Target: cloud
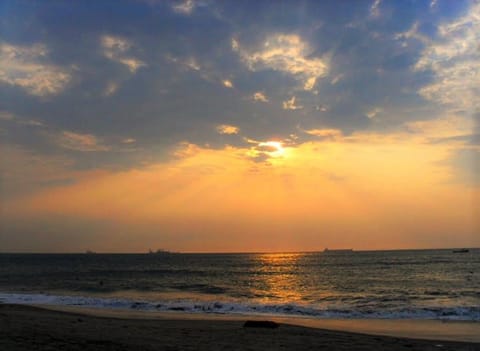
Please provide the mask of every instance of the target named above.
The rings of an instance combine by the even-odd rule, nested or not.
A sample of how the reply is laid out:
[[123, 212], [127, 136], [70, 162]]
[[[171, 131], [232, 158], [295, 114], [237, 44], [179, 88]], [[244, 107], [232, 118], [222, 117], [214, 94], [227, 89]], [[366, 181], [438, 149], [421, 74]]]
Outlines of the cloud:
[[344, 78], [344, 74], [339, 74], [332, 78], [332, 79], [330, 83], [333, 85], [337, 84], [338, 82]]
[[433, 144], [440, 143], [449, 143], [450, 145], [454, 144], [465, 145], [480, 146], [480, 134], [467, 134], [463, 135], [456, 135], [448, 137], [438, 138], [434, 138], [429, 141]]
[[313, 129], [304, 131], [308, 134], [319, 137], [333, 139], [339, 139], [343, 137], [343, 134], [341, 130], [335, 129]]
[[0, 111], [0, 120], [7, 121], [13, 121], [17, 123], [19, 125], [31, 126], [36, 127], [42, 127], [46, 125], [44, 123], [34, 119], [27, 119], [16, 116], [12, 113], [7, 111]]
[[104, 91], [104, 95], [107, 96], [111, 96], [115, 94], [118, 89], [118, 83], [114, 82], [109, 82], [106, 86]]
[[45, 124], [41, 122], [36, 120], [29, 119], [27, 120], [19, 120], [18, 123], [24, 125], [28, 126], [41, 127], [45, 126]]
[[233, 88], [233, 83], [229, 80], [223, 80], [222, 83], [225, 87], [229, 88]]
[[185, 15], [190, 15], [194, 10], [196, 6], [195, 2], [192, 0], [186, 0], [172, 5], [172, 8], [174, 12]]
[[394, 39], [399, 40], [403, 40], [402, 45], [404, 47], [408, 45], [406, 40], [415, 39], [425, 44], [429, 44], [430, 42], [429, 38], [419, 32], [418, 27], [419, 29], [419, 22], [417, 21], [406, 31], [395, 34]]
[[315, 110], [323, 112], [327, 112], [329, 109], [330, 108], [326, 105], [316, 105], [315, 108]]
[[414, 121], [406, 123], [405, 126], [409, 133], [421, 135], [429, 139], [437, 139], [441, 138], [444, 139], [456, 136], [458, 135], [469, 134], [475, 129], [475, 121], [471, 118], [454, 115], [448, 115], [443, 117], [430, 120], [418, 121]]
[[122, 143], [127, 144], [131, 144], [136, 142], [136, 139], [132, 138], [126, 138], [122, 140]]
[[276, 34], [267, 38], [260, 49], [256, 50], [248, 50], [240, 46], [239, 42], [233, 39], [231, 43], [232, 49], [238, 53], [243, 61], [251, 71], [273, 70], [292, 75], [301, 82], [304, 90], [312, 90], [318, 78], [326, 76], [328, 72], [328, 63], [326, 58], [317, 58], [311, 56], [312, 52], [308, 44], [300, 36], [293, 34]]
[[415, 66], [416, 71], [430, 70], [434, 75], [434, 81], [419, 90], [419, 94], [426, 99], [454, 108], [464, 110], [471, 110], [480, 108], [478, 96], [480, 96], [480, 59], [478, 43], [480, 42], [480, 3], [473, 4], [465, 15], [454, 21], [440, 25], [438, 29], [438, 39], [426, 47]]
[[15, 117], [12, 113], [11, 113], [7, 111], [0, 111], [0, 120], [3, 120], [10, 121], [16, 118]]
[[269, 101], [265, 94], [263, 92], [259, 91], [253, 94], [253, 99], [256, 101], [264, 102], [268, 102]]
[[171, 55], [173, 54], [168, 54], [164, 56], [167, 60], [179, 65], [189, 70], [198, 71], [202, 70], [201, 69], [201, 68], [195, 57], [182, 58]]
[[383, 109], [379, 107], [374, 107], [373, 109], [369, 110], [366, 114], [366, 115], [369, 119], [373, 119], [378, 115], [383, 112]]
[[283, 101], [283, 109], [288, 110], [296, 110], [301, 109], [304, 107], [300, 105], [296, 105], [296, 98], [295, 96], [291, 96], [293, 97], [289, 100]]
[[370, 8], [370, 15], [373, 17], [379, 17], [380, 15], [380, 11], [379, 7], [381, 2], [381, 0], [375, 0]]
[[46, 46], [42, 44], [35, 44], [31, 46], [18, 46], [5, 43], [0, 43], [0, 80], [10, 85], [19, 86], [31, 95], [40, 96], [56, 95], [63, 91], [71, 79], [71, 74], [69, 70], [51, 64], [45, 63], [48, 53]]
[[199, 71], [201, 68], [197, 62], [195, 58], [191, 57], [192, 58], [189, 58], [184, 61], [184, 65], [187, 67], [192, 70]]
[[115, 36], [109, 35], [103, 35], [101, 38], [101, 45], [104, 51], [103, 52], [104, 56], [112, 60], [120, 63], [128, 67], [130, 72], [134, 73], [140, 68], [147, 65], [143, 62], [126, 54], [132, 47], [133, 45], [129, 40]]
[[258, 163], [262, 163], [271, 164], [282, 159], [290, 152], [290, 148], [284, 147], [285, 143], [282, 141], [275, 140], [265, 141], [264, 142], [248, 139], [247, 142], [254, 145], [250, 147], [246, 153], [246, 156], [251, 160]]
[[223, 124], [217, 126], [216, 129], [219, 134], [227, 134], [229, 135], [234, 134], [238, 134], [239, 130], [239, 128], [235, 126], [231, 125]]
[[64, 148], [72, 150], [85, 152], [100, 151], [107, 151], [111, 148], [105, 145], [95, 136], [91, 134], [83, 134], [66, 131], [63, 131], [56, 139], [58, 145]]

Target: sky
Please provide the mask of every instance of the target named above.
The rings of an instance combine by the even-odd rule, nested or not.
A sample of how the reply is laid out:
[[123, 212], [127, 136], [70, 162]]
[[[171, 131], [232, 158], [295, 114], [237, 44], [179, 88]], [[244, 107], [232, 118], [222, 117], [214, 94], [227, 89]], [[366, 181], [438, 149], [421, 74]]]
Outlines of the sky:
[[244, 1], [187, 0], [183, 1], [40, 1], [2, 0], [0, 4], [0, 252], [141, 252], [158, 248], [186, 252], [318, 251], [327, 248], [382, 249], [480, 247], [480, 1], [472, 0]]

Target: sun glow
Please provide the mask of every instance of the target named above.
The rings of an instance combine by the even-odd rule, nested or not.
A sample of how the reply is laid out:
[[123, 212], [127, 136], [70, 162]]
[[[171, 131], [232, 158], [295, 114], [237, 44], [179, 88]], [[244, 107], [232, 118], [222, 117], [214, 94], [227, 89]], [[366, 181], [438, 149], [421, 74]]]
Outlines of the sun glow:
[[285, 148], [284, 148], [282, 143], [278, 141], [266, 141], [268, 142], [263, 142], [259, 143], [259, 147], [263, 149], [272, 157], [279, 157], [284, 155], [285, 153]]

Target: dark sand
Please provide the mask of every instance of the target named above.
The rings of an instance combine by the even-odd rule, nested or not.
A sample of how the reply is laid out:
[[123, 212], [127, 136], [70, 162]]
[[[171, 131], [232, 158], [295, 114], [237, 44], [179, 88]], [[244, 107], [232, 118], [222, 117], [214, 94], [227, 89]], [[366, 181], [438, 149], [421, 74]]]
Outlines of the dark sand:
[[480, 350], [480, 343], [468, 343], [444, 341], [419, 340], [394, 337], [370, 335], [327, 330], [282, 324], [276, 329], [252, 328], [243, 328], [243, 321], [222, 320], [174, 319], [139, 319], [109, 318], [68, 312], [54, 311], [32, 306], [0, 305], [0, 351], [19, 350], [194, 350], [367, 350], [371, 351], [394, 350]]

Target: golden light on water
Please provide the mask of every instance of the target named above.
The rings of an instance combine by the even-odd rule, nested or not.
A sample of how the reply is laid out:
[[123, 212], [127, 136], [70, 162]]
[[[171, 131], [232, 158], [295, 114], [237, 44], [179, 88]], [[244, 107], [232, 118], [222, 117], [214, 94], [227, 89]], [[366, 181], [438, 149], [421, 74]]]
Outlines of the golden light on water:
[[300, 301], [302, 296], [302, 285], [294, 271], [296, 271], [296, 267], [300, 259], [305, 255], [300, 253], [269, 253], [265, 254], [261, 254], [257, 257], [260, 262], [261, 270], [266, 273], [264, 283], [271, 296], [274, 296], [278, 299], [288, 301]]

